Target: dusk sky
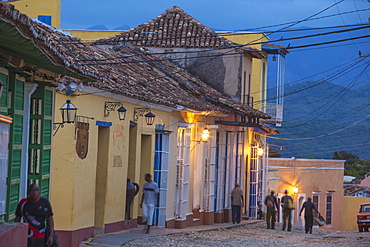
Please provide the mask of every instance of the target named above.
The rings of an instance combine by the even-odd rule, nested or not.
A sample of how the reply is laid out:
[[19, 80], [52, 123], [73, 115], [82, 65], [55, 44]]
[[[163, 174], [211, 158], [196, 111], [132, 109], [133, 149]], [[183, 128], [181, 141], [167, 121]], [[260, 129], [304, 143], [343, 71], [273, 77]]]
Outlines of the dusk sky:
[[[370, 2], [366, 0], [227, 0], [120, 0], [62, 0], [62, 18], [61, 23], [62, 29], [84, 29], [98, 25], [104, 26], [110, 30], [125, 25], [131, 28], [148, 21], [158, 16], [168, 8], [179, 6], [196, 19], [212, 29], [223, 30], [243, 30], [291, 22], [301, 22], [289, 28], [346, 26], [362, 23], [367, 23], [370, 16]], [[286, 82], [290, 83], [339, 65], [356, 58], [360, 49], [364, 56], [370, 52], [370, 38], [364, 38], [350, 41], [303, 49], [291, 50], [286, 59]], [[285, 46], [293, 46], [310, 44], [369, 35], [369, 28], [356, 31], [347, 32], [336, 35], [327, 35], [316, 38], [310, 38], [273, 43]], [[333, 31], [327, 28], [314, 31], [286, 32], [278, 32], [268, 36], [271, 40]], [[280, 26], [263, 29], [264, 32], [273, 31], [289, 26], [287, 25]], [[303, 21], [313, 15], [324, 18], [311, 21]], [[349, 80], [356, 75], [353, 74], [342, 80]], [[335, 81], [339, 84], [347, 82]], [[336, 15], [330, 18], [324, 16]], [[316, 80], [321, 78], [311, 78]], [[269, 72], [273, 72], [270, 68]]]

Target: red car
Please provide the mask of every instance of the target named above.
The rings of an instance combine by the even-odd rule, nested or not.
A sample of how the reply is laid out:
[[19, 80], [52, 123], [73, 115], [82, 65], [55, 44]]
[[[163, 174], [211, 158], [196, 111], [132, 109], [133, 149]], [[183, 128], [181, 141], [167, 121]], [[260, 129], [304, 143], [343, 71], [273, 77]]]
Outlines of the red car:
[[360, 209], [358, 214], [357, 215], [357, 220], [359, 232], [368, 231], [369, 231], [370, 225], [370, 203], [363, 203], [360, 205]]

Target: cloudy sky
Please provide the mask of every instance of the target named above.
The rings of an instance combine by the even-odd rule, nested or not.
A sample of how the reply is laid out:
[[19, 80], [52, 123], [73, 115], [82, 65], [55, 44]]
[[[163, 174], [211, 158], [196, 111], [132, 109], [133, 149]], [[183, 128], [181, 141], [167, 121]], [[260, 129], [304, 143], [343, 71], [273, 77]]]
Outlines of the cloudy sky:
[[[62, 29], [85, 29], [97, 25], [104, 26], [110, 30], [125, 25], [132, 28], [158, 16], [168, 8], [175, 6], [179, 6], [192, 16], [210, 28], [220, 30], [244, 30], [291, 22], [300, 22], [289, 28], [293, 29], [302, 28], [311, 28], [337, 26], [345, 26], [338, 29], [325, 28], [312, 31], [278, 32], [269, 36], [270, 40], [277, 40], [283, 37], [287, 38], [326, 32], [347, 28], [351, 25], [362, 23], [367, 23], [370, 16], [370, 0], [227, 0], [99, 0], [62, 0], [62, 18], [61, 23]], [[310, 76], [357, 58], [359, 49], [364, 56], [370, 53], [370, 38], [364, 38], [351, 41], [322, 46], [317, 46], [305, 49], [291, 50], [286, 59], [286, 82], [290, 83], [307, 77], [312, 80], [321, 78], [311, 78]], [[346, 32], [336, 35], [326, 35], [315, 38], [310, 38], [273, 43], [285, 46], [293, 46], [310, 44], [369, 35], [369, 28], [356, 31]], [[345, 85], [349, 84], [358, 71], [354, 71], [345, 78], [338, 79], [335, 83]], [[266, 32], [277, 30], [288, 26], [283, 25], [262, 29]], [[304, 21], [309, 17], [313, 16], [319, 20]], [[364, 74], [370, 78], [370, 71]], [[269, 68], [269, 73], [275, 72]]]

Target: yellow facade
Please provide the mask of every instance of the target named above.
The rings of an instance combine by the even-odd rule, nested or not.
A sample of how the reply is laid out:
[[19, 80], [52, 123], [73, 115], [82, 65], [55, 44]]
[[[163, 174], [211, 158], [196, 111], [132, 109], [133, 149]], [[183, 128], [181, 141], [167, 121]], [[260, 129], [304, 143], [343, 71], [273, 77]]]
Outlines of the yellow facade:
[[81, 41], [85, 42], [86, 43], [90, 43], [95, 41], [101, 39], [107, 38], [113, 36], [117, 34], [122, 33], [122, 31], [114, 31], [112, 30], [108, 31], [104, 30], [100, 31], [94, 30], [66, 30], [74, 36], [81, 39]]
[[[252, 64], [251, 83], [250, 94], [253, 99], [254, 103], [253, 107], [265, 112], [264, 105], [267, 95], [267, 54], [265, 54], [266, 58], [260, 59], [252, 58]], [[238, 44], [242, 44], [259, 50], [262, 51], [262, 46], [261, 42], [267, 42], [268, 38], [262, 33], [217, 33], [219, 34], [227, 39], [232, 41]]]
[[[77, 114], [94, 118], [89, 120], [89, 129], [88, 152], [85, 159], [79, 158], [76, 152], [75, 124], [65, 124], [64, 128], [60, 128], [54, 138], [53, 145], [52, 173], [50, 199], [55, 213], [55, 228], [59, 231], [72, 231], [83, 229], [105, 228], [110, 224], [124, 221], [125, 217], [126, 187], [126, 180], [129, 175], [132, 182], [138, 182], [141, 187], [144, 183], [144, 174], [153, 171], [155, 128], [155, 124], [164, 124], [169, 127], [170, 115], [167, 111], [151, 109], [156, 116], [155, 123], [151, 126], [146, 125], [144, 117], [139, 117], [136, 127], [130, 127], [130, 121], [133, 121], [135, 107], [143, 107], [126, 102], [92, 94], [83, 96], [65, 96], [57, 93], [56, 104], [57, 109], [65, 103], [66, 99], [70, 99], [73, 104], [78, 108]], [[104, 106], [106, 101], [121, 102], [127, 110], [125, 121], [120, 121], [116, 110], [109, 113], [109, 117], [104, 117]], [[96, 125], [96, 121], [112, 123], [111, 127], [101, 127]], [[138, 208], [138, 196], [136, 196], [132, 209]], [[140, 210], [133, 210], [133, 218], [137, 218]], [[55, 122], [61, 122], [60, 114], [56, 114]]]
[[59, 29], [61, 24], [61, 1], [59, 0], [21, 0], [17, 1], [11, 2], [12, 5], [21, 12], [28, 15], [30, 17], [37, 19], [40, 15], [47, 16], [51, 16], [52, 20], [51, 25]]
[[342, 229], [340, 230], [347, 231], [358, 231], [357, 216], [361, 204], [364, 203], [370, 203], [370, 198], [362, 197], [344, 196], [343, 201], [343, 210], [342, 225]]

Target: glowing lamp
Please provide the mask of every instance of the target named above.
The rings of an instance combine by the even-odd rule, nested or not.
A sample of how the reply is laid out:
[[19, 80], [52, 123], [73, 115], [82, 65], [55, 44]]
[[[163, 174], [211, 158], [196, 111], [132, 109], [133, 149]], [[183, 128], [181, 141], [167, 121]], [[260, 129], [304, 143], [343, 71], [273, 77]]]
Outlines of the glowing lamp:
[[201, 134], [201, 137], [203, 142], [207, 142], [208, 138], [209, 138], [210, 132], [208, 129], [204, 129]]

